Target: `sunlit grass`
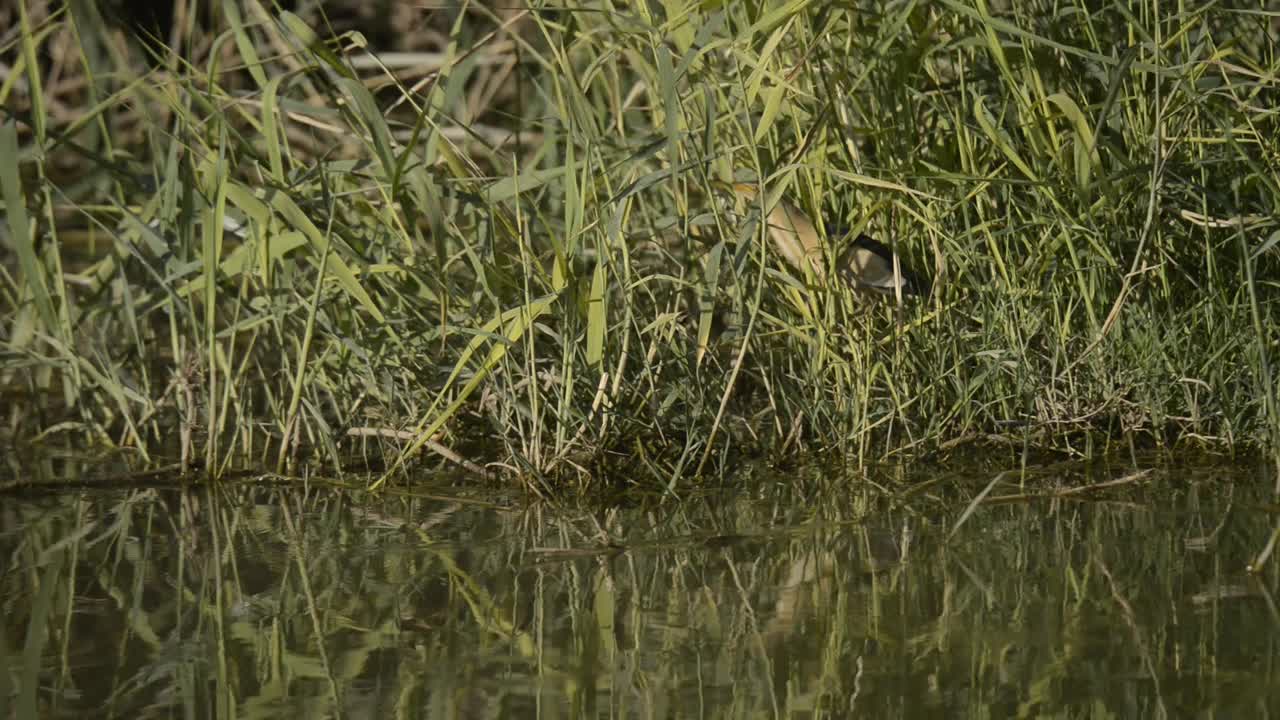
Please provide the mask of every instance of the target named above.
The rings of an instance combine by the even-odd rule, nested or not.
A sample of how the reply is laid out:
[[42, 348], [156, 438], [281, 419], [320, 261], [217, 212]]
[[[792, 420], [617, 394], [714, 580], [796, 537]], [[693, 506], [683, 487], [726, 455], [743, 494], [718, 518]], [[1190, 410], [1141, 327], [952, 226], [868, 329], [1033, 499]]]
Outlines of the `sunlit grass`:
[[[427, 23], [411, 48], [438, 45], [439, 52], [393, 56], [335, 18], [276, 12], [251, 2], [227, 5], [178, 29], [151, 60], [85, 5], [18, 4], [0, 48], [8, 72], [0, 94], [0, 164], [8, 258], [2, 267], [5, 432], [13, 442], [92, 444], [221, 472], [231, 467], [347, 466], [357, 457], [395, 477], [422, 458], [518, 476], [542, 491], [624, 470], [625, 481], [667, 486], [728, 469], [741, 454], [835, 452], [860, 462], [990, 440], [1085, 455], [1137, 444], [1280, 448], [1274, 365], [1278, 179], [1276, 18], [1212, 5], [1175, 12], [1151, 2], [1096, 10], [1043, 2], [804, 8], [743, 3], [593, 6], [582, 11], [483, 9]], [[829, 230], [842, 226], [881, 238], [934, 287], [924, 301], [866, 303], [840, 287], [812, 282], [772, 251], [759, 211], [785, 196]], [[719, 189], [733, 180], [763, 181], [767, 193], [747, 203]]]

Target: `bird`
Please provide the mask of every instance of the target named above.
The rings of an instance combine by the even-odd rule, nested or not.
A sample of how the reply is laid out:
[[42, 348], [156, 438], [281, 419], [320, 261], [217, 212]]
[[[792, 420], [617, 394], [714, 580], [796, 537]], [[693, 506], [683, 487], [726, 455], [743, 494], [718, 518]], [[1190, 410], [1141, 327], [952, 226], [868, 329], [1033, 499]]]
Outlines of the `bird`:
[[[898, 258], [895, 271], [895, 255], [889, 247], [865, 234], [859, 234], [842, 250], [835, 264], [837, 276], [853, 290], [882, 295], [895, 295], [899, 289], [904, 296], [922, 296], [928, 294], [929, 287]], [[785, 199], [780, 199], [770, 211], [766, 221], [771, 239], [779, 252], [790, 265], [802, 271], [807, 267], [816, 280], [824, 280], [827, 274], [824, 263], [824, 239], [808, 216]], [[735, 183], [732, 188], [736, 194], [749, 200], [754, 199], [758, 192], [756, 184]], [[840, 237], [849, 233], [836, 231], [831, 236]]]
[[836, 263], [837, 270], [840, 276], [852, 289], [893, 296], [899, 286], [904, 296], [928, 296], [930, 289], [929, 284], [907, 268], [899, 258], [896, 271], [894, 265], [895, 255], [889, 247], [865, 234], [859, 234], [842, 252]]

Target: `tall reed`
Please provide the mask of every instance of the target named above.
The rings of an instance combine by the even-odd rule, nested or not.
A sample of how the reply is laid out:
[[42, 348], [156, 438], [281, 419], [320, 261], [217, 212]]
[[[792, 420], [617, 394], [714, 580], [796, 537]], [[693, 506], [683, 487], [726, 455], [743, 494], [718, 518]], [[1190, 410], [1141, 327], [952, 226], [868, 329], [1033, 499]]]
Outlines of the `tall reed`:
[[[1280, 447], [1274, 359], [1278, 228], [1277, 29], [1275, 14], [1211, 5], [959, 2], [818, 6], [793, 3], [599, 3], [574, 9], [493, 5], [399, 13], [411, 29], [353, 23], [355, 4], [293, 14], [250, 0], [183, 17], [147, 54], [90, 4], [17, 3], [0, 43], [0, 158], [4, 208], [3, 389], [10, 442], [91, 443], [221, 473], [231, 466], [347, 466], [358, 455], [395, 478], [421, 458], [517, 475], [539, 490], [608, 476], [666, 487], [728, 469], [743, 454], [836, 451], [858, 462], [986, 440], [1089, 454], [1128, 444]], [[879, 237], [934, 288], [923, 302], [868, 302], [781, 262], [759, 217], [783, 197], [815, 219], [839, 254], [838, 226]], [[765, 188], [749, 203], [720, 189], [736, 179]]]

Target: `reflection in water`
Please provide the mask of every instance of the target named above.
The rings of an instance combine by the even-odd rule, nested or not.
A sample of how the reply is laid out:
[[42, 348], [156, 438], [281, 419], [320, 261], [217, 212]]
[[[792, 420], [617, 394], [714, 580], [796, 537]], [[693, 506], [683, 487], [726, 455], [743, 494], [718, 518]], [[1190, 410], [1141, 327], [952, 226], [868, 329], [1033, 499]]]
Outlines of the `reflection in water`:
[[1126, 717], [1257, 716], [1278, 714], [1275, 571], [1247, 578], [1242, 570], [1270, 533], [1265, 483], [1236, 470], [1237, 484], [1222, 483], [1182, 479], [1174, 490], [1154, 482], [1096, 497], [984, 505], [948, 540], [948, 530], [985, 480], [947, 482], [949, 498], [888, 499], [849, 488], [870, 488], [852, 479], [810, 490], [795, 482], [770, 499], [742, 489], [648, 507], [564, 509], [544, 505], [505, 507], [461, 497], [369, 496], [311, 489], [138, 490], [0, 499], [3, 694], [16, 716], [63, 717], [468, 717], [1005, 717], [1047, 714]]

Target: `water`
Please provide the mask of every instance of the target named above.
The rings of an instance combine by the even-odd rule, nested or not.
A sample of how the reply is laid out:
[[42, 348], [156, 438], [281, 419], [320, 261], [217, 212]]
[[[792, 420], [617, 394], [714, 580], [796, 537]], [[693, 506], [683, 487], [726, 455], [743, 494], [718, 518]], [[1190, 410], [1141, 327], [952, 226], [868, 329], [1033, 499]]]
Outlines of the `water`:
[[944, 718], [971, 717], [1263, 717], [1280, 715], [1280, 662], [1275, 561], [1256, 576], [1245, 571], [1275, 525], [1270, 476], [1263, 469], [1162, 467], [1137, 481], [1054, 500], [1056, 488], [1124, 478], [1131, 468], [1046, 469], [1020, 487], [1015, 479], [997, 486], [953, 536], [949, 532], [992, 473], [892, 474], [863, 479], [803, 471], [665, 502], [553, 505], [490, 492], [369, 495], [323, 488], [128, 489], [0, 496], [0, 595], [4, 621], [0, 717], [331, 717]]

